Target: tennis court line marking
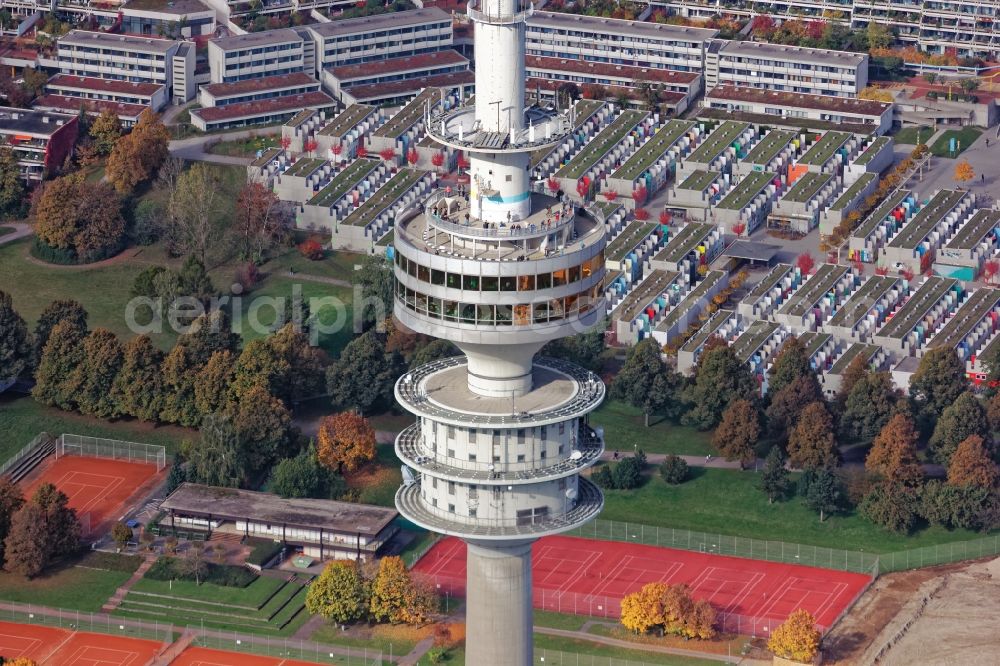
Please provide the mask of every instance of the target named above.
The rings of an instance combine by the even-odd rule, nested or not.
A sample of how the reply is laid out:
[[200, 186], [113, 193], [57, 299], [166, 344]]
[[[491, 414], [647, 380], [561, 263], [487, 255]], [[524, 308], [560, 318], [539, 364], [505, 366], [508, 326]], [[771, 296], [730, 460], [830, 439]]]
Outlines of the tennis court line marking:
[[[572, 592], [571, 588], [576, 582], [584, 577], [587, 568], [593, 563], [600, 560], [602, 552], [590, 550], [585, 551], [581, 550], [580, 552], [586, 552], [587, 556], [583, 561], [578, 563], [576, 571], [571, 575], [564, 582], [556, 591], [560, 596], [568, 592]], [[562, 562], [566, 561], [563, 557]]]
[[[80, 646], [73, 654], [67, 664], [74, 666], [83, 666], [83, 663], [90, 663], [95, 666], [107, 664], [107, 666], [127, 666], [133, 662], [138, 656], [140, 652], [104, 647], [90, 644]], [[91, 650], [102, 651], [113, 653], [121, 653], [126, 656], [113, 662], [103, 657], [90, 657], [85, 655]]]
[[[78, 491], [68, 493], [70, 501], [85, 489], [95, 488], [97, 492], [76, 510], [80, 512], [85, 512], [91, 510], [91, 506], [107, 499], [108, 495], [117, 490], [125, 482], [125, 477], [121, 476], [97, 474], [72, 470], [66, 472], [60, 480], [52, 482], [56, 487], [62, 489], [70, 485], [78, 487]], [[109, 480], [108, 485], [102, 485], [72, 480], [78, 475], [88, 475], [98, 477], [103, 477]], [[102, 497], [102, 490], [106, 490]]]
[[72, 630], [49, 654], [42, 658], [39, 662], [43, 664], [49, 659], [57, 653], [68, 642], [72, 639], [76, 632]]
[[[15, 657], [25, 656], [34, 649], [38, 645], [42, 643], [42, 639], [26, 637], [10, 634], [0, 633], [0, 640], [7, 638], [15, 639], [15, 646], [18, 641], [28, 641], [26, 648], [9, 647], [6, 643], [0, 642], [0, 651], [3, 651], [4, 656]], [[13, 654], [7, 655], [7, 651], [13, 651], [18, 650], [17, 654]]]

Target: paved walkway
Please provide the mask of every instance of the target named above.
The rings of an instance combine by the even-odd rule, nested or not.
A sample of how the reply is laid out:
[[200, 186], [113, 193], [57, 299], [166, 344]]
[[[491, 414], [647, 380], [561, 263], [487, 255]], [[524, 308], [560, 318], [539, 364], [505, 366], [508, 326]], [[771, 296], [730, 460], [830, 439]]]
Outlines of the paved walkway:
[[0, 245], [3, 245], [25, 237], [31, 235], [33, 232], [33, 228], [29, 224], [21, 222], [0, 222], [0, 226], [9, 227], [13, 227], [16, 231], [0, 236]]
[[169, 144], [169, 151], [172, 156], [187, 160], [205, 161], [214, 163], [246, 166], [253, 160], [249, 158], [233, 157], [221, 155], [215, 155], [205, 151], [205, 142], [218, 142], [231, 141], [249, 138], [253, 136], [259, 136], [280, 133], [280, 127], [272, 127], [253, 130], [245, 130], [216, 134], [195, 136], [183, 139], [172, 140]]
[[720, 655], [691, 650], [646, 644], [638, 644], [634, 642], [587, 633], [583, 631], [564, 630], [546, 627], [533, 626], [534, 633], [578, 640], [583, 640], [619, 648], [695, 658], [725, 663], [758, 664], [770, 664], [770, 661], [751, 660], [737, 656]]
[[397, 662], [400, 666], [416, 666], [421, 657], [429, 651], [433, 647], [434, 639], [431, 637], [427, 637], [419, 642], [408, 654], [399, 658]]
[[102, 606], [101, 611], [105, 613], [109, 613], [117, 609], [129, 591], [143, 576], [153, 565], [158, 558], [154, 555], [148, 555], [129, 579], [121, 586], [114, 593]]

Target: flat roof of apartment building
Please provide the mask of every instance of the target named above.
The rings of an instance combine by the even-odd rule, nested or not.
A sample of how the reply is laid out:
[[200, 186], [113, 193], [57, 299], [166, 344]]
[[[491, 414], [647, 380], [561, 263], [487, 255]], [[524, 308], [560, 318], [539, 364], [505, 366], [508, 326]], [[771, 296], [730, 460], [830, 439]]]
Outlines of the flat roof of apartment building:
[[469, 60], [456, 51], [450, 49], [442, 51], [390, 58], [364, 63], [334, 67], [327, 70], [340, 81], [364, 78], [368, 78], [379, 75], [438, 67], [468, 66]]
[[203, 85], [201, 89], [216, 97], [223, 96], [229, 96], [259, 92], [275, 89], [280, 89], [314, 84], [318, 85], [318, 81], [305, 72], [295, 72], [289, 74], [259, 77], [230, 83], [215, 83]]
[[720, 32], [716, 29], [702, 28], [598, 17], [553, 12], [537, 11], [528, 18], [528, 27], [540, 26], [571, 30], [579, 30], [591, 33], [604, 33], [634, 36], [662, 40], [685, 40], [701, 42], [713, 39]]
[[105, 93], [120, 94], [126, 94], [150, 97], [165, 87], [163, 84], [133, 82], [93, 77], [86, 77], [64, 74], [56, 74], [49, 79], [46, 85], [47, 88], [53, 88], [94, 91]]
[[191, 113], [196, 115], [207, 122], [214, 122], [259, 116], [272, 113], [276, 113], [309, 107], [328, 107], [333, 106], [337, 103], [326, 94], [318, 91], [307, 93], [239, 103], [216, 107], [192, 109]]
[[96, 114], [106, 110], [110, 110], [121, 118], [137, 119], [142, 112], [149, 109], [148, 105], [126, 103], [103, 100], [88, 99], [54, 94], [49, 94], [36, 98], [32, 105], [38, 109], [54, 110], [76, 115], [81, 107], [85, 108], [88, 113]]
[[674, 70], [602, 63], [581, 60], [542, 56], [526, 55], [525, 60], [526, 67], [529, 68], [587, 74], [595, 76], [624, 78], [673, 84], [688, 85], [700, 78], [700, 72], [683, 72]]
[[706, 100], [736, 101], [752, 103], [766, 103], [782, 107], [790, 107], [832, 112], [849, 113], [871, 116], [880, 116], [893, 107], [891, 103], [851, 98], [778, 91], [725, 84], [717, 86], [706, 94]]
[[364, 102], [371, 99], [382, 99], [417, 92], [425, 88], [448, 88], [458, 86], [468, 86], [474, 84], [475, 76], [472, 71], [463, 71], [428, 76], [398, 81], [359, 85], [344, 88], [344, 92], [348, 93], [356, 102]]
[[167, 39], [160, 39], [148, 36], [125, 35], [119, 34], [80, 30], [72, 30], [58, 39], [58, 45], [71, 45], [91, 47], [126, 49], [132, 51], [137, 51], [164, 54], [176, 47], [178, 42]]
[[755, 57], [781, 61], [790, 61], [818, 65], [859, 66], [867, 60], [866, 54], [848, 52], [759, 42], [735, 41], [730, 41], [721, 48], [719, 52], [721, 56]]
[[130, 10], [148, 12], [154, 12], [173, 15], [187, 16], [187, 15], [214, 11], [200, 0], [129, 0], [122, 8], [126, 13]]
[[372, 32], [392, 28], [400, 28], [428, 23], [451, 21], [450, 15], [441, 9], [434, 7], [381, 14], [373, 16], [336, 20], [326, 23], [311, 24], [307, 28], [320, 36], [325, 38], [364, 32]]
[[4, 133], [14, 133], [48, 137], [55, 133], [60, 127], [72, 120], [75, 116], [47, 111], [6, 107], [0, 107], [0, 130]]
[[294, 30], [290, 28], [281, 28], [279, 29], [241, 35], [233, 35], [210, 40], [208, 44], [213, 44], [225, 51], [245, 49], [292, 42], [300, 42], [304, 39]]

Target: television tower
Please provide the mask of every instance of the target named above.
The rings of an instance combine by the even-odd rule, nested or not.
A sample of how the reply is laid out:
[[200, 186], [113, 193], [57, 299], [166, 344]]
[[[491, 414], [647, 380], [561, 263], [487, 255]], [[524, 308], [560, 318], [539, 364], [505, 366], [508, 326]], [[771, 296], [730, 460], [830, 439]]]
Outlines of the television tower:
[[589, 414], [603, 401], [605, 387], [597, 375], [563, 360], [535, 357], [546, 342], [588, 330], [604, 319], [605, 223], [577, 212], [571, 203], [532, 190], [529, 172], [531, 152], [560, 143], [572, 130], [571, 118], [555, 109], [525, 105], [524, 33], [531, 6], [518, 0], [472, 0], [467, 13], [475, 24], [476, 92], [474, 105], [436, 111], [426, 117], [427, 133], [438, 142], [470, 154], [469, 193], [440, 189], [415, 210], [397, 217], [394, 245], [395, 317], [413, 331], [452, 341], [464, 353], [413, 369], [396, 381], [395, 397], [418, 421], [399, 434], [394, 449], [407, 468], [395, 502], [402, 516], [430, 530], [459, 537], [467, 543], [467, 662], [479, 666], [527, 666], [532, 663], [531, 548], [537, 538], [572, 530], [595, 518], [604, 505], [601, 491], [579, 473], [599, 460], [605, 446], [601, 435], [588, 425]]

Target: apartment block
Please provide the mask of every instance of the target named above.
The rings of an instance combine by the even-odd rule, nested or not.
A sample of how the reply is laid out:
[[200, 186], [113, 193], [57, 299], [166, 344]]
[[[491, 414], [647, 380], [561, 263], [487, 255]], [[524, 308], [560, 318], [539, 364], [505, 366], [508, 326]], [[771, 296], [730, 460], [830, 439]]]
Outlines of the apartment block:
[[208, 42], [208, 55], [211, 83], [231, 83], [259, 77], [289, 74], [306, 70], [307, 56], [312, 60], [313, 44], [294, 29], [278, 29], [269, 31], [213, 39]]
[[27, 181], [41, 181], [46, 174], [62, 166], [67, 156], [72, 154], [78, 131], [78, 119], [76, 115], [4, 107], [0, 107], [0, 136], [5, 144], [11, 148], [18, 162], [22, 178]]
[[49, 79], [46, 85], [46, 94], [75, 100], [78, 107], [81, 101], [91, 102], [96, 101], [111, 102], [148, 107], [155, 111], [162, 109], [168, 103], [168, 90], [166, 86], [155, 83], [145, 83], [88, 77], [82, 77], [65, 74], [57, 74]]
[[876, 134], [883, 134], [892, 128], [894, 104], [853, 98], [839, 98], [823, 95], [810, 95], [727, 85], [722, 85], [706, 92], [703, 105], [707, 108], [757, 115], [778, 116], [793, 121], [835, 123], [847, 126], [859, 125], [869, 128]]
[[[185, 42], [162, 39], [80, 30], [72, 30], [58, 40], [57, 59], [60, 73], [76, 76], [155, 84], [172, 87], [173, 78], [174, 56]], [[192, 51], [190, 62], [193, 69], [194, 60]]]
[[755, 42], [715, 40], [709, 44], [705, 60], [706, 89], [712, 89], [722, 84], [814, 95], [827, 95], [841, 97], [855, 97], [868, 83], [868, 55], [864, 54]]
[[708, 43], [718, 35], [718, 30], [539, 11], [535, 11], [527, 20], [526, 35], [526, 56], [534, 56], [573, 59], [591, 62], [656, 69], [697, 72], [701, 71]]
[[334, 96], [343, 101], [343, 93], [359, 86], [377, 86], [427, 77], [460, 72], [470, 72], [470, 62], [455, 50], [445, 50], [429, 53], [391, 58], [359, 64], [329, 68], [322, 73], [323, 84]]
[[134, 35], [168, 35], [186, 39], [214, 34], [216, 24], [216, 11], [200, 0], [131, 0], [120, 9], [121, 21], [121, 32]]
[[304, 28], [315, 45], [316, 54], [315, 61], [316, 75], [320, 76], [323, 71], [329, 68], [360, 64], [383, 59], [418, 55], [450, 49], [453, 42], [452, 21], [450, 15], [438, 8], [428, 8], [315, 24]]

